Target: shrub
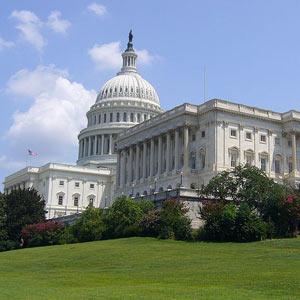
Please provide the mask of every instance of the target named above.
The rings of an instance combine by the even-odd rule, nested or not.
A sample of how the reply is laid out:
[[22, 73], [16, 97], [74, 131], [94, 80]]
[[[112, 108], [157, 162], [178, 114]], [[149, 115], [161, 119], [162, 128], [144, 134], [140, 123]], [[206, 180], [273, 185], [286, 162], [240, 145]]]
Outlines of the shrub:
[[5, 251], [7, 251], [20, 248], [20, 244], [18, 242], [10, 240], [3, 240], [1, 241], [0, 242], [0, 252]]
[[138, 225], [142, 232], [142, 235], [147, 236], [154, 237], [158, 237], [160, 229], [161, 223], [161, 210], [159, 209], [155, 210], [153, 210], [148, 212], [148, 213], [141, 217], [141, 219], [139, 221]]
[[39, 246], [54, 245], [59, 244], [59, 241], [64, 231], [63, 225], [57, 222], [47, 221], [49, 222], [44, 222], [33, 224], [27, 225], [22, 229], [21, 236], [24, 242], [24, 247], [34, 247]]
[[[77, 219], [74, 224], [70, 229], [69, 235], [66, 235], [66, 238], [73, 242], [77, 241], [82, 242], [94, 241], [102, 239], [104, 231], [107, 229], [104, 222], [103, 210], [100, 208], [95, 208], [92, 206], [90, 206], [82, 213], [81, 218]], [[74, 239], [72, 238], [71, 234], [73, 235]]]

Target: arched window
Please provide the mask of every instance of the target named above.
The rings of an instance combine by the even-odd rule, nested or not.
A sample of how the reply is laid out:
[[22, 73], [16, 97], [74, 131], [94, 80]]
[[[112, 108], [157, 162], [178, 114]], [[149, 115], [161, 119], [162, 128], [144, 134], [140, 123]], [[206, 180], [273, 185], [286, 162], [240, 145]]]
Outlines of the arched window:
[[106, 113], [104, 113], [104, 123], [106, 123]]
[[96, 114], [94, 117], [94, 126], [96, 123]]
[[140, 193], [138, 191], [136, 194], [136, 197], [140, 197]]
[[88, 206], [94, 206], [95, 202], [95, 196], [93, 195], [89, 196], [88, 197]]
[[163, 187], [160, 187], [159, 190], [159, 192], [163, 192], [164, 191]]
[[201, 148], [199, 152], [200, 152], [200, 169], [205, 169], [205, 149], [203, 148]]
[[140, 124], [141, 119], [140, 121], [141, 118], [141, 115], [139, 113], [137, 116], [137, 120]]
[[193, 182], [190, 186], [191, 189], [196, 189], [196, 184], [194, 183]]
[[117, 122], [120, 122], [120, 113], [118, 111], [117, 114], [116, 118]]
[[125, 111], [123, 114], [123, 122], [126, 122], [127, 120], [127, 113]]
[[134, 114], [132, 112], [130, 115], [130, 122], [134, 122]]
[[143, 195], [146, 196], [147, 195], [147, 191], [144, 191]]
[[196, 169], [196, 157], [195, 152], [192, 151], [190, 154], [190, 158], [189, 162], [191, 170], [192, 169]]
[[113, 122], [113, 113], [110, 113], [110, 122]]
[[147, 115], [145, 113], [144, 116], [144, 122], [147, 118]]
[[101, 114], [99, 114], [98, 118], [98, 122], [100, 125], [101, 121]]

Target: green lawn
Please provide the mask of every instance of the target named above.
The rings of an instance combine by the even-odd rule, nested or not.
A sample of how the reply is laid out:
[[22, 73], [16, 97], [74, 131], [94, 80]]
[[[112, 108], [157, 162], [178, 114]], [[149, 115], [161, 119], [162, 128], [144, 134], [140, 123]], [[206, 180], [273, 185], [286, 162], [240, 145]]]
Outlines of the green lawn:
[[243, 300], [250, 299], [300, 299], [300, 238], [268, 241], [244, 244], [222, 243], [193, 243], [147, 238], [130, 238], [78, 244], [26, 249], [0, 253], [0, 299], [146, 299], [239, 299]]

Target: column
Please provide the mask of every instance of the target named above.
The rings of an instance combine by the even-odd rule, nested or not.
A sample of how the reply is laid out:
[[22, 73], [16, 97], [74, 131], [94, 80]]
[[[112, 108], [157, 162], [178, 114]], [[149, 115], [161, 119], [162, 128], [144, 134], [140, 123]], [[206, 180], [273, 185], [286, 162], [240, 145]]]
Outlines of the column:
[[121, 185], [124, 185], [125, 181], [125, 151], [123, 150], [120, 152], [121, 156], [120, 154], [121, 164]]
[[132, 176], [133, 160], [133, 146], [130, 146], [129, 149], [129, 164], [128, 181], [130, 184], [133, 181]]
[[243, 125], [239, 125], [239, 162], [240, 164], [244, 162], [242, 160], [243, 158], [243, 150], [244, 134], [244, 127]]
[[116, 185], [119, 186], [120, 184], [120, 170], [121, 172], [120, 167], [120, 163], [121, 155], [120, 151], [118, 151], [117, 156], [117, 170], [116, 177], [117, 175], [116, 181]]
[[296, 137], [296, 133], [294, 132], [291, 133], [292, 147], [292, 156], [293, 170], [294, 174], [296, 174], [298, 169], [297, 168], [297, 154]]
[[189, 167], [188, 165], [189, 161], [189, 155], [188, 146], [189, 140], [188, 142], [189, 136], [189, 130], [188, 126], [185, 126], [184, 129], [184, 171], [187, 171]]
[[139, 161], [140, 155], [140, 146], [137, 142], [136, 149], [136, 167], [135, 165], [136, 171], [136, 176], [135, 180], [138, 181], [140, 176], [140, 171], [139, 173], [140, 168], [139, 163], [140, 159]]
[[154, 164], [154, 138], [155, 137], [151, 138], [151, 142], [150, 155], [150, 178], [154, 177], [153, 176]]
[[179, 147], [178, 149], [179, 145], [179, 133], [178, 129], [175, 129], [175, 173], [178, 170], [179, 166]]
[[101, 137], [101, 155], [104, 155], [104, 134], [102, 134]]
[[82, 140], [80, 140], [79, 143], [79, 148], [78, 155], [78, 159], [82, 158], [81, 157], [82, 149]]
[[96, 151], [97, 149], [97, 134], [94, 138], [94, 155], [98, 154], [97, 153]]
[[170, 132], [168, 132], [167, 135], [166, 141], [167, 145], [166, 150], [166, 172], [169, 172], [170, 168]]
[[91, 135], [88, 139], [89, 141], [88, 152], [88, 156], [92, 155], [91, 154]]
[[87, 139], [85, 138], [83, 139], [84, 143], [83, 156], [84, 158], [86, 156], [87, 146]]
[[260, 167], [258, 160], [257, 162], [257, 157], [258, 141], [259, 136], [258, 135], [258, 129], [256, 126], [254, 129], [254, 166], [258, 167], [259, 169]]
[[112, 134], [110, 134], [109, 137], [109, 155], [113, 154], [112, 153]]
[[162, 138], [161, 134], [158, 138], [158, 173], [157, 171], [158, 177], [161, 173], [162, 157]]
[[268, 166], [269, 170], [268, 168], [269, 178], [271, 175], [273, 159], [273, 152], [272, 145], [273, 147], [272, 131], [270, 130], [268, 130], [268, 150], [269, 154], [268, 161]]
[[142, 175], [145, 180], [146, 176], [146, 161], [147, 155], [146, 157], [147, 152], [146, 154], [147, 150], [146, 152], [147, 148], [147, 144], [145, 140], [143, 143], [143, 175]]

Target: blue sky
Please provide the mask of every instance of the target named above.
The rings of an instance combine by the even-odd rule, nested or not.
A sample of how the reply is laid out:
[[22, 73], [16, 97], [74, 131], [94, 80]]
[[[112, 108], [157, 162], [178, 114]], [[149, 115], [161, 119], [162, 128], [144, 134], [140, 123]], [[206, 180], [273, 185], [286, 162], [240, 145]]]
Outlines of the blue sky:
[[[59, 0], [46, 1], [32, 0], [22, 1], [13, 0], [0, 2], [0, 102], [1, 108], [0, 129], [0, 175], [1, 181], [9, 174], [25, 166], [27, 157], [29, 165], [39, 165], [51, 161], [56, 162], [75, 163], [77, 155], [77, 134], [86, 124], [85, 113], [95, 100], [97, 92], [108, 79], [114, 76], [119, 69], [120, 53], [125, 49], [129, 30], [133, 28], [135, 49], [139, 52], [138, 70], [157, 90], [162, 107], [166, 110], [186, 102], [198, 104], [203, 103], [203, 72], [206, 68], [206, 99], [219, 98], [281, 112], [293, 109], [300, 110], [300, 1], [254, 0], [250, 1], [230, 0], [194, 0], [184, 1], [170, 0], [84, 1]], [[28, 157], [27, 149], [38, 152], [38, 157]]]

